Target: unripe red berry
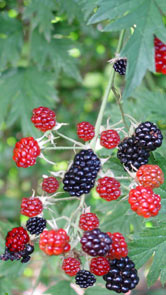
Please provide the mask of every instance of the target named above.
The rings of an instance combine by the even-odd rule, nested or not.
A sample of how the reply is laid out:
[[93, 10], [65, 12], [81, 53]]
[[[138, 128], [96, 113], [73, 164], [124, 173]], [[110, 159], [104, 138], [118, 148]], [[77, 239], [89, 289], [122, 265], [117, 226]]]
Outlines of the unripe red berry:
[[146, 164], [148, 165], [142, 165], [138, 170], [136, 174], [136, 179], [142, 186], [146, 187], [157, 188], [164, 183], [164, 175], [161, 169], [158, 165], [150, 165]]
[[166, 74], [166, 44], [165, 44], [157, 38], [154, 39], [155, 55], [155, 60], [156, 72], [163, 73], [161, 74]]
[[31, 119], [32, 123], [36, 126], [35, 127], [43, 132], [47, 132], [45, 131], [50, 130], [55, 126], [56, 122], [56, 118], [55, 113], [51, 110], [49, 108], [40, 106], [40, 107], [33, 109], [33, 115]]
[[64, 229], [60, 229], [56, 230], [44, 230], [40, 237], [39, 245], [40, 249], [48, 255], [59, 255], [67, 252], [70, 251], [70, 246], [69, 242], [70, 238], [69, 237]]
[[91, 273], [92, 273], [98, 276], [102, 276], [108, 273], [110, 269], [110, 265], [108, 260], [104, 257], [95, 257], [97, 258], [92, 258], [91, 262], [90, 263], [90, 269]]
[[25, 137], [27, 138], [22, 138], [20, 141], [15, 144], [15, 147], [13, 151], [13, 159], [18, 167], [26, 168], [30, 166], [32, 166], [36, 164], [36, 159], [40, 154], [40, 148], [37, 141], [32, 137]]
[[6, 237], [6, 247], [10, 250], [8, 251], [14, 252], [18, 252], [24, 250], [25, 246], [29, 241], [29, 237], [27, 231], [22, 227], [16, 227], [9, 231]]
[[80, 228], [85, 231], [92, 230], [98, 227], [99, 225], [99, 220], [96, 214], [92, 213], [84, 213], [86, 214], [81, 214], [80, 218], [79, 225]]
[[94, 126], [88, 122], [80, 122], [82, 123], [78, 123], [77, 126], [77, 134], [79, 138], [86, 142], [87, 141], [92, 140], [95, 135]]
[[148, 187], [148, 188], [141, 186], [137, 186], [137, 187], [129, 191], [129, 197], [128, 201], [131, 206], [131, 209], [137, 213], [137, 214], [146, 218], [152, 217], [157, 215], [161, 207], [161, 200], [160, 196], [154, 193], [152, 189]]
[[118, 133], [116, 132], [118, 131], [112, 130], [107, 130], [102, 132], [100, 138], [100, 142], [101, 146], [106, 147], [104, 148], [111, 149], [117, 147], [120, 141], [120, 137]]
[[66, 272], [65, 273], [70, 276], [75, 276], [80, 269], [80, 261], [74, 258], [70, 257], [65, 259], [64, 260], [62, 265], [62, 269]]
[[120, 183], [115, 179], [111, 177], [105, 176], [105, 177], [98, 179], [98, 183], [96, 189], [96, 190], [99, 194], [101, 198], [105, 199], [106, 201], [110, 201], [115, 200], [120, 197], [121, 193], [120, 188]]
[[128, 255], [128, 247], [126, 241], [125, 243], [125, 239], [122, 234], [118, 232], [114, 233], [107, 232], [107, 234], [111, 237], [112, 241], [112, 247], [106, 257], [112, 260], [115, 259], [119, 259]]
[[59, 183], [55, 177], [46, 177], [48, 178], [44, 178], [42, 184], [42, 190], [46, 192], [52, 194], [50, 193], [54, 193], [58, 190], [59, 186]]
[[34, 217], [40, 214], [43, 210], [43, 205], [40, 199], [38, 198], [33, 197], [31, 198], [24, 198], [22, 199], [21, 208], [21, 214], [29, 217]]

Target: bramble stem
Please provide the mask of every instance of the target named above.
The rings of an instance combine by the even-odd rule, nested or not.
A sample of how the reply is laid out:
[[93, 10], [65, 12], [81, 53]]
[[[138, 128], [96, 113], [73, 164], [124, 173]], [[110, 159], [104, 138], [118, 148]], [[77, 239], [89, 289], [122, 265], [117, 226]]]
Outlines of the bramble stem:
[[61, 147], [47, 147], [43, 149], [46, 150], [71, 150], [78, 149], [82, 149], [81, 145], [80, 147], [67, 147], [63, 146]]
[[[92, 141], [91, 143], [91, 147], [94, 149], [95, 149], [98, 136], [100, 131], [100, 127], [102, 122], [103, 117], [105, 108], [106, 106], [109, 95], [112, 88], [115, 75], [115, 70], [114, 72], [113, 66], [111, 69], [110, 76], [107, 87], [103, 96], [101, 105], [99, 113], [97, 119], [95, 127], [95, 136]], [[124, 30], [122, 30], [120, 34], [118, 43], [116, 51], [116, 53], [119, 53], [120, 50], [122, 45], [124, 34]]]
[[80, 145], [78, 146], [82, 147], [85, 145], [81, 143], [76, 141], [77, 140], [72, 139], [57, 131], [56, 130], [56, 134], [63, 138], [76, 144], [76, 145]]
[[116, 88], [114, 87], [112, 87], [112, 90], [116, 99], [117, 104], [119, 107], [123, 123], [124, 123], [124, 127], [125, 126], [128, 131], [129, 129], [129, 128], [126, 121], [124, 111], [122, 105], [121, 99], [121, 95], [117, 93]]

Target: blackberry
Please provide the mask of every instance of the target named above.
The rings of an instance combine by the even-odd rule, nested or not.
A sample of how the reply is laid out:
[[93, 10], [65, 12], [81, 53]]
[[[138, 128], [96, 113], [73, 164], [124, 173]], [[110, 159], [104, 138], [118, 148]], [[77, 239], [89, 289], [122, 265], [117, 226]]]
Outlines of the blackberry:
[[38, 234], [42, 233], [46, 226], [46, 220], [40, 217], [34, 217], [32, 218], [31, 218], [27, 221], [26, 226], [27, 230], [31, 233], [30, 234], [40, 235]]
[[93, 150], [89, 149], [87, 150], [81, 150], [75, 157], [73, 163], [68, 171], [65, 175], [63, 180], [64, 186], [64, 190], [68, 192], [71, 196], [75, 196], [79, 197], [83, 194], [88, 194], [93, 187], [94, 187], [97, 174], [100, 169], [101, 163], [98, 157], [94, 154]]
[[5, 251], [5, 253], [1, 255], [0, 256], [0, 260], [5, 261], [9, 260], [13, 261], [16, 260], [20, 260], [22, 256], [21, 256], [20, 252], [10, 252], [10, 251], [6, 246]]
[[126, 293], [130, 290], [134, 289], [138, 283], [139, 282], [139, 278], [137, 275], [137, 270], [135, 269], [135, 265], [132, 260], [130, 260], [128, 256], [127, 257], [119, 259], [115, 259], [110, 262], [110, 270], [107, 274], [103, 276], [103, 278], [106, 282], [106, 288], [110, 290], [114, 291], [118, 293]]
[[161, 146], [163, 137], [161, 132], [160, 129], [157, 128], [156, 124], [147, 121], [140, 124], [135, 130], [135, 136], [138, 146], [142, 147], [148, 151], [152, 151]]
[[28, 243], [23, 251], [20, 251], [21, 256], [24, 257], [25, 257], [33, 253], [34, 251], [34, 246], [29, 244]]
[[125, 59], [121, 59], [117, 61], [116, 61], [113, 66], [114, 70], [120, 74], [121, 75], [125, 75], [126, 71], [127, 64], [127, 60]]
[[87, 253], [88, 255], [93, 256], [104, 256], [109, 252], [111, 248], [112, 240], [106, 233], [99, 231], [101, 230], [97, 228], [90, 231], [86, 231], [80, 241], [81, 242], [83, 251]]
[[6, 261], [9, 260], [13, 261], [16, 260], [21, 260], [19, 259], [24, 258], [20, 261], [23, 263], [28, 262], [30, 260], [30, 256], [29, 255], [34, 251], [34, 247], [32, 245], [28, 244], [26, 244], [25, 249], [21, 251], [17, 252], [11, 252], [6, 246], [5, 251], [5, 253], [0, 256], [0, 260]]
[[26, 263], [32, 258], [29, 256], [24, 257], [21, 261], [21, 263]]
[[90, 272], [86, 270], [80, 270], [76, 275], [75, 280], [77, 285], [78, 285], [82, 288], [88, 288], [89, 286], [93, 286], [96, 281], [96, 279], [94, 275]]
[[126, 138], [118, 145], [118, 149], [117, 156], [122, 164], [124, 164], [124, 167], [128, 168], [129, 170], [133, 170], [133, 166], [138, 169], [141, 166], [145, 164], [147, 164], [149, 156], [149, 152], [140, 146], [137, 146], [137, 141], [134, 135], [133, 137]]

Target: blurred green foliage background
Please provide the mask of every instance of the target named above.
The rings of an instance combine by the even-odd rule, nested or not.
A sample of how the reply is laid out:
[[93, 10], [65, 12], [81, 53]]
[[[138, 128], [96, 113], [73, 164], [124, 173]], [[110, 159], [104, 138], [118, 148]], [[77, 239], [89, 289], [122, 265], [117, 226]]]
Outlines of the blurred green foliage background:
[[[40, 195], [42, 175], [47, 174], [49, 170], [56, 171], [57, 167], [51, 167], [42, 160], [37, 160], [37, 165], [27, 169], [17, 168], [12, 158], [12, 153], [15, 142], [24, 136], [40, 137], [42, 134], [34, 128], [31, 122], [32, 109], [41, 105], [51, 107], [56, 113], [57, 121], [70, 124], [63, 128], [63, 132], [72, 138], [77, 139], [76, 130], [76, 124], [81, 121], [88, 121], [95, 124], [103, 93], [108, 81], [111, 66], [107, 61], [114, 57], [119, 34], [115, 33], [103, 33], [99, 25], [86, 25], [88, 18], [96, 5], [96, 1], [52, 0], [4, 0], [0, 0], [0, 133], [1, 137], [0, 144], [0, 238], [0, 251], [3, 252], [5, 235], [12, 227], [26, 221], [24, 217], [20, 215], [20, 202], [22, 198], [31, 196], [33, 188]], [[42, 294], [50, 285], [58, 280], [67, 279], [65, 275], [59, 271], [59, 258], [45, 257], [37, 248], [30, 265], [22, 265], [18, 262], [0, 262], [0, 295], [15, 294], [35, 295]], [[148, 72], [139, 88], [134, 92], [132, 97], [124, 102], [124, 110], [138, 121], [149, 120], [156, 122], [165, 134], [166, 126], [165, 112], [166, 108], [166, 76]], [[111, 226], [115, 231], [119, 231], [119, 224], [115, 223], [116, 218], [106, 220], [102, 217], [107, 205], [101, 201], [93, 189], [92, 198], [88, 199], [88, 204], [97, 211], [106, 230]], [[58, 164], [58, 168], [63, 170], [67, 169], [68, 162], [73, 156], [72, 152], [48, 152], [46, 156]], [[109, 116], [110, 122], [114, 123], [120, 120], [120, 114], [113, 95], [111, 92], [104, 120], [104, 124]], [[56, 215], [69, 215], [76, 203], [68, 203], [64, 204], [60, 202], [55, 208]], [[123, 77], [116, 75], [115, 86], [123, 90], [125, 81]], [[115, 158], [110, 166], [120, 174], [124, 173], [118, 162]], [[131, 217], [130, 223], [135, 222], [134, 226], [138, 225], [138, 232], [140, 228], [139, 219], [135, 215]], [[166, 156], [165, 142], [160, 151], [162, 157]], [[154, 294], [159, 295], [164, 294], [157, 284], [157, 289]], [[138, 291], [132, 294], [143, 294], [145, 288], [142, 282], [140, 293]], [[121, 229], [129, 234], [131, 229], [127, 226]], [[98, 290], [87, 290], [85, 294], [90, 295]], [[107, 152], [100, 150], [101, 156], [107, 156]], [[64, 140], [58, 140], [59, 145], [65, 145]], [[58, 294], [55, 289], [47, 294]], [[125, 37], [127, 40], [129, 32], [127, 31]], [[121, 220], [121, 225], [125, 222]]]

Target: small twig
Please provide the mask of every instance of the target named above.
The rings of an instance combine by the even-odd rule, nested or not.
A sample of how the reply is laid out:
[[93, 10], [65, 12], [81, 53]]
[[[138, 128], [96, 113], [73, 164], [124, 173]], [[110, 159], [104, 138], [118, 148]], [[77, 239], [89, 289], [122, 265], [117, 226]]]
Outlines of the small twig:
[[113, 86], [112, 85], [112, 90], [115, 96], [117, 104], [119, 107], [123, 122], [127, 130], [129, 130], [129, 128], [126, 121], [125, 116], [123, 109], [121, 99], [122, 101], [121, 94], [118, 94], [115, 87]]

